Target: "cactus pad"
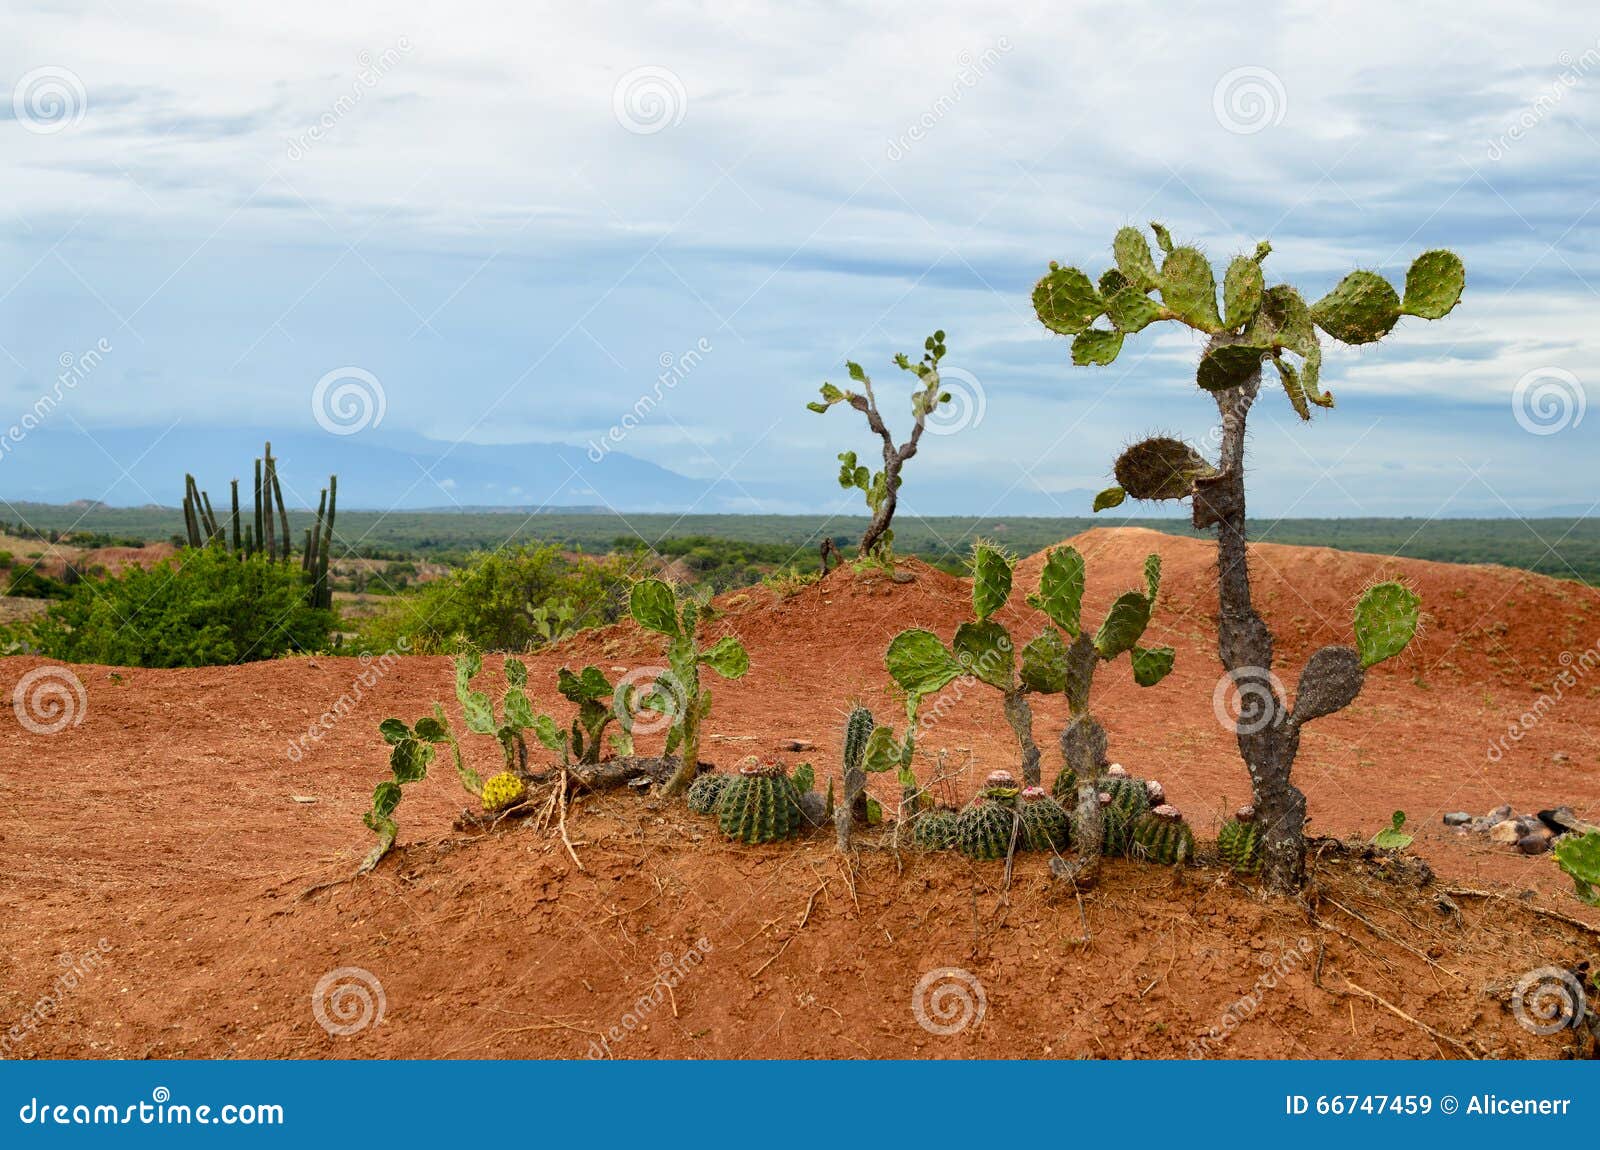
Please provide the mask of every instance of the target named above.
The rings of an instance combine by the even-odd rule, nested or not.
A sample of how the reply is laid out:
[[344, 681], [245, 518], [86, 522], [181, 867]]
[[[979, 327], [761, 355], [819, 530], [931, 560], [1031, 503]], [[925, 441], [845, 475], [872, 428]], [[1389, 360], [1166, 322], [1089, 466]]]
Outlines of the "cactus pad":
[[1264, 279], [1260, 264], [1257, 260], [1240, 255], [1230, 263], [1225, 274], [1223, 291], [1224, 307], [1224, 323], [1228, 329], [1238, 329], [1252, 321], [1258, 312], [1263, 298]]
[[1021, 792], [1021, 844], [1025, 849], [1048, 852], [1067, 850], [1070, 840], [1070, 819], [1066, 809], [1040, 787], [1029, 787]]
[[732, 775], [710, 772], [699, 776], [690, 787], [686, 797], [687, 804], [694, 813], [708, 816], [716, 813], [720, 799], [725, 788], [732, 780]]
[[938, 808], [924, 811], [916, 817], [912, 825], [912, 842], [919, 849], [934, 851], [951, 849], [957, 844], [959, 815], [953, 810]]
[[1015, 792], [1012, 788], [988, 788], [958, 815], [956, 826], [956, 847], [968, 857], [982, 862], [1005, 858], [1009, 852], [1014, 822]]
[[730, 838], [752, 844], [784, 839], [794, 835], [801, 827], [802, 815], [796, 790], [779, 765], [742, 768], [723, 788], [717, 809], [720, 829]]
[[1158, 275], [1149, 245], [1140, 231], [1132, 227], [1123, 227], [1116, 233], [1113, 243], [1113, 252], [1118, 269], [1128, 282], [1145, 291], [1152, 290], [1159, 285]]
[[1435, 249], [1418, 256], [1408, 270], [1402, 307], [1406, 314], [1432, 320], [1441, 318], [1449, 313], [1458, 303], [1465, 284], [1465, 271], [1461, 260], [1455, 253], [1442, 249]]
[[1160, 288], [1163, 301], [1171, 312], [1186, 323], [1207, 332], [1218, 332], [1223, 326], [1218, 313], [1214, 273], [1204, 254], [1194, 247], [1182, 246], [1173, 249], [1164, 260], [1160, 275]]
[[1194, 856], [1194, 837], [1177, 808], [1169, 805], [1162, 805], [1139, 817], [1132, 829], [1132, 843], [1131, 852], [1134, 856], [1161, 865], [1175, 865], [1191, 861]]
[[1359, 270], [1350, 273], [1329, 293], [1311, 307], [1311, 317], [1315, 324], [1335, 338], [1352, 345], [1375, 342], [1388, 334], [1402, 314], [1401, 299], [1387, 280], [1372, 271]]
[[1581, 836], [1569, 834], [1558, 839], [1554, 848], [1555, 859], [1559, 867], [1573, 880], [1577, 897], [1588, 905], [1600, 907], [1600, 831], [1589, 831]]
[[1362, 596], [1356, 607], [1354, 622], [1358, 650], [1363, 667], [1369, 667], [1401, 653], [1414, 637], [1420, 621], [1420, 597], [1400, 582], [1391, 581], [1373, 585]]
[[506, 809], [521, 801], [526, 795], [526, 786], [522, 779], [507, 770], [490, 777], [483, 785], [482, 801], [485, 811], [498, 812]]
[[1170, 500], [1190, 497], [1195, 479], [1215, 476], [1216, 470], [1189, 445], [1178, 439], [1166, 437], [1154, 437], [1132, 445], [1119, 456], [1114, 465], [1114, 474], [1119, 485], [1128, 495], [1141, 500]]
[[1037, 316], [1045, 326], [1058, 334], [1075, 335], [1087, 328], [1105, 309], [1105, 303], [1087, 275], [1076, 267], [1061, 267], [1052, 263], [1048, 274], [1039, 280], [1033, 291], [1033, 303]]

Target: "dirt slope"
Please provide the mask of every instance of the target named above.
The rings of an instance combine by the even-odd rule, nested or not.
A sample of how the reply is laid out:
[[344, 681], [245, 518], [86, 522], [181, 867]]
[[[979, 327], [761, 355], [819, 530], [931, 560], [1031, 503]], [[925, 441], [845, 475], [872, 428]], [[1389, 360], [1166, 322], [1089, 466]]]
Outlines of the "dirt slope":
[[[1393, 887], [1363, 863], [1325, 858], [1317, 869], [1317, 919], [1202, 868], [1179, 875], [1125, 863], [1080, 904], [1051, 886], [1037, 857], [1021, 862], [1006, 906], [998, 868], [866, 849], [854, 872], [841, 867], [825, 837], [759, 850], [729, 847], [683, 809], [632, 793], [580, 801], [572, 818], [581, 872], [554, 838], [523, 826], [483, 839], [449, 831], [466, 798], [446, 768], [409, 790], [400, 814], [402, 849], [370, 879], [300, 894], [349, 873], [370, 842], [359, 817], [386, 767], [375, 723], [390, 713], [413, 719], [452, 693], [447, 659], [313, 659], [172, 672], [82, 667], [83, 721], [51, 736], [16, 729], [0, 746], [0, 1021], [20, 1019], [56, 984], [62, 963], [106, 939], [105, 960], [13, 1054], [112, 1056], [581, 1056], [659, 982], [660, 955], [678, 965], [703, 937], [705, 957], [609, 1051], [616, 1056], [1183, 1056], [1216, 1026], [1228, 1032], [1213, 1055], [1556, 1055], [1564, 1039], [1531, 1037], [1502, 1008], [1508, 984], [1532, 967], [1595, 956], [1595, 938], [1506, 902]], [[1286, 684], [1315, 645], [1348, 639], [1348, 607], [1368, 580], [1398, 574], [1422, 592], [1432, 622], [1417, 649], [1374, 673], [1359, 704], [1309, 730], [1298, 770], [1318, 832], [1370, 835], [1397, 806], [1410, 814], [1421, 854], [1448, 885], [1531, 892], [1532, 904], [1588, 918], [1547, 858], [1528, 859], [1442, 829], [1441, 810], [1567, 804], [1600, 819], [1600, 678], [1581, 681], [1496, 762], [1486, 747], [1598, 638], [1596, 592], [1527, 574], [1266, 545], [1253, 560], [1262, 611], [1277, 629]], [[896, 630], [922, 624], [948, 636], [970, 610], [965, 582], [915, 564], [909, 585], [842, 572], [785, 600], [762, 588], [726, 596], [717, 629], [737, 630], [752, 652], [750, 676], [718, 684], [705, 757], [727, 767], [748, 753], [836, 769], [841, 718], [854, 698], [893, 716], [880, 655]], [[1135, 530], [1092, 531], [1073, 541], [1089, 558], [1088, 620], [1137, 581], [1145, 551], [1160, 550], [1167, 572], [1153, 637], [1178, 647], [1177, 670], [1155, 689], [1137, 689], [1123, 662], [1103, 669], [1094, 696], [1120, 762], [1162, 781], [1202, 834], [1248, 791], [1242, 766], [1211, 705], [1216, 680], [1208, 544]], [[978, 686], [946, 709], [922, 746], [965, 770], [959, 789], [1015, 758], [994, 692]], [[563, 718], [554, 669], [593, 661], [613, 672], [661, 661], [654, 641], [623, 624], [530, 659], [535, 703]], [[313, 986], [340, 966], [368, 969], [385, 987], [385, 1022], [351, 1037], [328, 1037], [309, 1009]], [[965, 970], [985, 987], [985, 1021], [948, 1036], [920, 1027], [910, 1006], [919, 978], [945, 967]], [[1022, 601], [1042, 559], [1027, 560], [1005, 620], [1024, 639], [1040, 622]], [[1061, 709], [1046, 702], [1036, 717], [1052, 775]], [[0, 659], [1, 690], [48, 663]], [[1284, 972], [1239, 1023], [1237, 1003], [1280, 967]], [[1403, 1021], [1362, 990], [1431, 1025], [1445, 1040]], [[336, 716], [320, 739], [302, 739], [324, 711]], [[790, 738], [815, 743], [806, 754], [782, 753]], [[493, 767], [493, 747], [475, 747], [479, 767]]]

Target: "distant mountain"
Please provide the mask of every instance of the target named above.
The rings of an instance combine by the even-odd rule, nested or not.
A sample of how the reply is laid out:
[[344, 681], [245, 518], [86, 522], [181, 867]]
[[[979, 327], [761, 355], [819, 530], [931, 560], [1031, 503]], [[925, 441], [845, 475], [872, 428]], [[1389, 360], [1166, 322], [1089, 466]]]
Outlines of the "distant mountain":
[[[0, 499], [46, 503], [102, 503], [117, 507], [181, 504], [185, 471], [193, 473], [215, 504], [228, 498], [229, 479], [240, 479], [242, 500], [248, 504], [253, 462], [270, 438], [288, 505], [313, 508], [330, 472], [339, 475], [339, 504], [344, 509], [469, 510], [540, 507], [628, 512], [786, 514], [825, 512], [837, 506], [841, 494], [829, 479], [804, 489], [790, 482], [695, 479], [619, 451], [595, 460], [587, 448], [555, 443], [502, 445], [450, 444], [418, 437], [365, 432], [350, 436], [179, 426], [172, 429], [37, 429], [0, 456]], [[1043, 495], [978, 477], [928, 470], [909, 484], [901, 506], [908, 514], [959, 514], [1058, 515], [1083, 513], [1092, 497], [1086, 490]]]

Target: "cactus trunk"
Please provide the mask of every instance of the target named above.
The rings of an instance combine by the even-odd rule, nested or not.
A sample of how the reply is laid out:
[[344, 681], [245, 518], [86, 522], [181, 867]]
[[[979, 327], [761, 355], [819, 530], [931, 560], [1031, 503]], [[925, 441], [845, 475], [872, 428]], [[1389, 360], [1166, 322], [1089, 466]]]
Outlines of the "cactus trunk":
[[1021, 770], [1025, 786], [1032, 787], [1041, 785], [1041, 752], [1033, 737], [1031, 707], [1023, 690], [1015, 689], [1005, 693], [1003, 701], [1005, 716], [1018, 740], [1021, 753]]
[[237, 555], [243, 552], [242, 540], [238, 480], [230, 480], [231, 496], [231, 524], [232, 550]]

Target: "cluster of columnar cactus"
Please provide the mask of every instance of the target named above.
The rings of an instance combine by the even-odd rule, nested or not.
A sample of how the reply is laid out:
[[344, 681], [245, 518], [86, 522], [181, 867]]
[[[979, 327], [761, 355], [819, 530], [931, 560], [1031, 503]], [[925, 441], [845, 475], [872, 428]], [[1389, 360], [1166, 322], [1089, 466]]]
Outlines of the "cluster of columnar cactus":
[[1248, 805], [1240, 808], [1218, 833], [1218, 853], [1224, 864], [1238, 874], [1251, 875], [1258, 873], [1261, 864], [1259, 830], [1256, 822], [1254, 808]]
[[756, 844], [789, 838], [801, 829], [803, 819], [799, 793], [781, 766], [776, 764], [752, 765], [741, 768], [722, 789], [715, 809], [721, 831], [730, 838], [750, 844]]
[[841, 402], [863, 413], [871, 431], [882, 440], [883, 469], [875, 472], [858, 463], [855, 451], [840, 453], [839, 485], [847, 490], [856, 489], [862, 492], [872, 517], [859, 545], [859, 556], [892, 560], [892, 519], [896, 508], [902, 468], [917, 451], [927, 417], [952, 397], [942, 389], [938, 367], [946, 352], [944, 331], [933, 333], [924, 343], [925, 354], [915, 363], [902, 353], [895, 357], [896, 366], [917, 376], [917, 385], [912, 397], [913, 428], [907, 440], [897, 445], [880, 412], [870, 379], [858, 363], [846, 362], [851, 380], [861, 388], [860, 392], [826, 383], [821, 386], [821, 400], [809, 402], [808, 409], [822, 414]]
[[666, 743], [666, 754], [680, 753], [680, 760], [664, 791], [673, 796], [685, 792], [698, 772], [698, 755], [701, 725], [711, 708], [712, 692], [701, 685], [700, 671], [704, 667], [727, 679], [740, 679], [749, 669], [749, 657], [738, 637], [729, 635], [703, 647], [699, 644], [699, 628], [711, 610], [708, 603], [693, 596], [679, 597], [673, 586], [659, 579], [649, 578], [636, 582], [630, 590], [630, 614], [637, 624], [666, 638], [669, 669], [645, 697], [617, 700], [618, 709], [632, 714], [635, 707], [671, 715], [672, 721]]
[[1401, 652], [1418, 628], [1416, 596], [1395, 582], [1371, 588], [1357, 607], [1357, 648], [1327, 647], [1309, 660], [1292, 707], [1272, 689], [1272, 635], [1252, 606], [1246, 550], [1245, 449], [1248, 413], [1261, 391], [1263, 365], [1270, 363], [1298, 417], [1309, 421], [1314, 407], [1332, 408], [1333, 396], [1321, 386], [1322, 333], [1348, 344], [1369, 344], [1386, 336], [1404, 314], [1431, 320], [1446, 316], [1461, 298], [1466, 275], [1460, 258], [1445, 249], [1426, 252], [1410, 264], [1402, 293], [1376, 272], [1355, 270], [1312, 305], [1291, 284], [1266, 285], [1262, 266], [1272, 247], [1266, 242], [1229, 262], [1222, 279], [1220, 304], [1213, 266], [1196, 247], [1176, 245], [1164, 226], [1150, 225], [1162, 257], [1159, 266], [1142, 231], [1124, 226], [1112, 242], [1115, 265], [1094, 281], [1081, 270], [1052, 263], [1033, 291], [1034, 311], [1049, 330], [1072, 337], [1072, 360], [1080, 366], [1114, 362], [1126, 338], [1161, 320], [1179, 323], [1208, 337], [1194, 380], [1216, 403], [1221, 421], [1221, 448], [1214, 462], [1183, 441], [1161, 436], [1129, 446], [1114, 464], [1117, 484], [1095, 497], [1095, 511], [1120, 505], [1127, 496], [1145, 500], [1192, 499], [1194, 526], [1218, 530], [1219, 650], [1225, 669], [1251, 703], [1236, 724], [1239, 745], [1252, 777], [1261, 856], [1273, 887], [1293, 890], [1303, 881], [1305, 797], [1289, 780], [1303, 723], [1345, 707], [1359, 694], [1367, 667]]
[[[217, 547], [240, 556], [263, 556], [270, 562], [288, 562], [293, 551], [289, 520], [277, 471], [277, 462], [267, 441], [263, 456], [255, 461], [253, 525], [241, 519], [238, 479], [231, 480], [231, 518], [225, 522], [218, 519], [207, 492], [199, 488], [192, 474], [186, 474], [183, 510], [186, 543], [192, 548]], [[305, 529], [300, 565], [308, 580], [307, 602], [311, 608], [332, 609], [332, 589], [329, 572], [337, 497], [337, 476], [330, 476], [328, 486], [321, 490], [314, 525]]]
[[1162, 865], [1174, 865], [1192, 861], [1195, 851], [1194, 835], [1175, 806], [1164, 804], [1155, 807], [1141, 816], [1132, 826], [1130, 853], [1136, 857]]

